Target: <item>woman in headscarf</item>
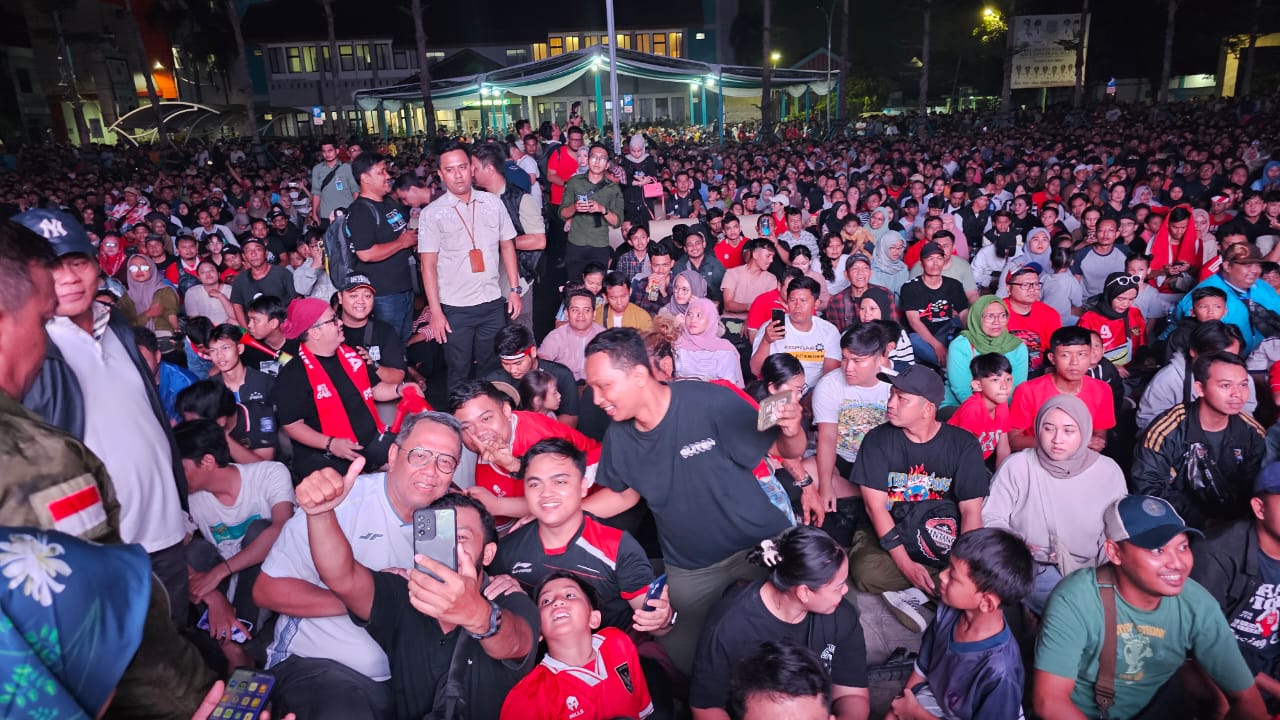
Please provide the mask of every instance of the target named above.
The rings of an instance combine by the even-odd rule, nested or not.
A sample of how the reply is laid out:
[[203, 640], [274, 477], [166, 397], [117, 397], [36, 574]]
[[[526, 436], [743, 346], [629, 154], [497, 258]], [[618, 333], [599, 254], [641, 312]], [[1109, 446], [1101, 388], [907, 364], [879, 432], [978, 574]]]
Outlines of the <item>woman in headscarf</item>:
[[882, 236], [889, 232], [894, 232], [890, 226], [892, 222], [894, 213], [891, 207], [881, 205], [871, 212], [867, 221], [866, 226], [871, 235], [874, 242], [878, 245]]
[[886, 231], [876, 240], [871, 262], [872, 270], [871, 283], [887, 288], [897, 296], [902, 285], [910, 279], [909, 270], [903, 260], [907, 243], [897, 231]]
[[659, 182], [660, 169], [655, 158], [648, 153], [645, 138], [639, 134], [634, 134], [629, 139], [626, 153], [619, 162], [619, 166], [625, 174], [626, 179], [623, 185], [626, 217], [641, 217], [647, 220], [653, 217], [653, 209], [656, 199], [646, 198], [644, 194], [644, 186]]
[[1211, 221], [1209, 211], [1199, 208], [1192, 210], [1193, 222], [1197, 238], [1201, 244], [1201, 264], [1202, 268], [1218, 257], [1219, 253], [1219, 246], [1215, 235], [1210, 232]]
[[680, 377], [709, 379], [724, 378], [739, 387], [743, 386], [743, 377], [741, 369], [741, 357], [734, 345], [727, 340], [717, 336], [719, 325], [719, 315], [713, 302], [705, 298], [694, 298], [689, 301], [682, 332], [675, 344], [675, 374]]
[[1195, 287], [1203, 261], [1203, 251], [1190, 206], [1183, 204], [1175, 207], [1168, 212], [1156, 234], [1149, 244], [1147, 253], [1151, 258], [1148, 281], [1163, 293], [1172, 294], [1184, 294]]
[[849, 215], [849, 207], [847, 203], [842, 200], [833, 204], [831, 208], [822, 212], [820, 216], [822, 226], [823, 234], [839, 233], [843, 225], [845, 220]]
[[1051, 257], [1053, 249], [1052, 235], [1045, 227], [1035, 227], [1027, 231], [1022, 252], [1015, 255], [1006, 262], [1003, 270], [998, 277], [996, 294], [1001, 297], [1008, 297], [1007, 275], [1009, 271], [1030, 263], [1037, 263], [1041, 269], [1041, 280], [1052, 274], [1053, 270]]
[[1136, 352], [1144, 347], [1146, 338], [1146, 322], [1140, 310], [1134, 306], [1141, 284], [1141, 277], [1121, 272], [1108, 274], [1101, 294], [1091, 308], [1081, 315], [1077, 326], [1097, 332], [1102, 341], [1104, 357], [1111, 361], [1124, 378], [1130, 376], [1126, 366], [1134, 360]]
[[947, 351], [946, 394], [943, 407], [958, 406], [973, 394], [970, 364], [973, 358], [986, 353], [997, 353], [1005, 356], [1012, 366], [1013, 388], [1027, 379], [1029, 364], [1028, 350], [1022, 340], [1008, 331], [1009, 311], [1004, 302], [993, 295], [983, 295], [969, 309], [966, 321], [966, 329], [952, 340]]
[[674, 319], [678, 324], [683, 325], [692, 300], [707, 297], [708, 286], [704, 277], [692, 269], [686, 269], [675, 276], [672, 281], [672, 293], [670, 301], [658, 311], [659, 317], [664, 315]]
[[1103, 512], [1114, 500], [1128, 494], [1124, 474], [1114, 461], [1088, 448], [1088, 441], [1093, 431], [1092, 419], [1083, 401], [1072, 395], [1060, 394], [1049, 399], [1039, 409], [1033, 427], [1038, 445], [1010, 455], [994, 474], [983, 509], [983, 526], [1005, 529], [1021, 537], [1031, 549], [1038, 566], [1035, 587], [1024, 603], [1034, 614], [1042, 614], [1050, 592], [1063, 577], [1080, 568], [1097, 567], [1104, 559]]
[[179, 328], [178, 320], [179, 300], [176, 291], [165, 282], [154, 261], [141, 253], [130, 257], [127, 265], [128, 279], [126, 295], [121, 298], [119, 307], [134, 325], [144, 325], [154, 331], [159, 338], [170, 335]]
[[102, 237], [98, 249], [98, 261], [103, 275], [124, 282], [127, 278], [125, 267], [127, 258], [119, 235], [110, 231]]

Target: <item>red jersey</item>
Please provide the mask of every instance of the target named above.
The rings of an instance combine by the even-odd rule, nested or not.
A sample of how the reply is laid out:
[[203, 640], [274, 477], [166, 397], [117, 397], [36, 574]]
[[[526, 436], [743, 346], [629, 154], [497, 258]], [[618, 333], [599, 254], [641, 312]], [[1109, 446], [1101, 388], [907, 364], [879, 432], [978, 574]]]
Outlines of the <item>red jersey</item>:
[[759, 329], [771, 320], [773, 309], [787, 310], [787, 306], [782, 302], [779, 291], [775, 288], [758, 296], [750, 305], [745, 325], [749, 329]]
[[[1037, 413], [1045, 401], [1061, 393], [1055, 384], [1053, 373], [1048, 373], [1037, 378], [1023, 382], [1014, 390], [1009, 417], [1009, 427], [1030, 433]], [[1109, 385], [1103, 381], [1087, 376], [1082, 379], [1082, 386], [1077, 396], [1089, 410], [1095, 432], [1107, 431], [1116, 425], [1114, 399]]]
[[1061, 327], [1061, 318], [1058, 312], [1044, 303], [1037, 301], [1032, 304], [1029, 312], [1025, 315], [1013, 310], [1010, 305], [1008, 328], [1010, 333], [1021, 339], [1027, 348], [1031, 371], [1038, 370], [1043, 363], [1043, 353], [1048, 347], [1050, 338], [1053, 332]]
[[[579, 166], [576, 154], [568, 149], [567, 145], [563, 144], [552, 151], [547, 158], [548, 171], [554, 170], [565, 183], [577, 172]], [[564, 185], [550, 184], [550, 200], [557, 214], [564, 195]]]
[[594, 662], [586, 667], [569, 666], [547, 655], [536, 668], [510, 691], [503, 704], [500, 720], [609, 720], [616, 717], [647, 719], [653, 712], [653, 706], [635, 646], [623, 632], [615, 628], [604, 628], [591, 638], [596, 652]]
[[[514, 411], [511, 418], [512, 430], [511, 452], [514, 457], [520, 458], [537, 442], [552, 437], [565, 439], [587, 455], [587, 471], [585, 477], [588, 485], [593, 485], [601, 451], [600, 443], [549, 417], [532, 411]], [[524, 497], [523, 481], [513, 477], [501, 469], [479, 459], [476, 466], [475, 485], [489, 490], [499, 497]], [[511, 518], [494, 518], [500, 526], [510, 522]]]
[[725, 240], [720, 241], [715, 244], [713, 252], [715, 257], [719, 260], [726, 270], [743, 265], [742, 249], [747, 239], [740, 235], [738, 245], [731, 244]]
[[1144, 346], [1146, 338], [1145, 321], [1140, 311], [1135, 307], [1130, 307], [1126, 317], [1110, 319], [1095, 311], [1086, 311], [1076, 324], [1080, 327], [1098, 332], [1103, 344], [1104, 356], [1117, 366], [1129, 363], [1133, 358], [1135, 349]]
[[967, 430], [977, 437], [982, 448], [984, 459], [991, 457], [994, 453], [1001, 436], [1007, 436], [1010, 430], [1009, 407], [1004, 404], [997, 404], [993, 416], [987, 409], [985, 399], [979, 394], [975, 393], [963, 402], [947, 422], [951, 425]]
[[187, 267], [182, 259], [177, 259], [167, 267], [164, 274], [167, 281], [178, 288], [182, 276], [186, 275], [198, 281], [197, 270], [199, 263], [198, 259], [194, 265]]

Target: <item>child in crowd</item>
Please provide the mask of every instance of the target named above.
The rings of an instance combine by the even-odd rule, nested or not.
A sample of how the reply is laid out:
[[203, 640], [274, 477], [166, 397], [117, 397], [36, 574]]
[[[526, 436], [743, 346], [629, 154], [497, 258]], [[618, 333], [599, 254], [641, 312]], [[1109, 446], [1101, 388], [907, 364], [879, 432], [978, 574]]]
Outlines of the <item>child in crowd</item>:
[[1004, 530], [983, 527], [963, 534], [952, 546], [948, 567], [940, 573], [938, 614], [924, 634], [917, 662], [901, 694], [893, 701], [890, 715], [901, 720], [924, 718], [1000, 718], [1021, 719], [1024, 670], [1017, 641], [1005, 622], [1003, 608], [1016, 607], [1032, 587], [1034, 567], [1030, 551], [1018, 537]]
[[555, 377], [545, 371], [535, 369], [526, 374], [520, 381], [518, 389], [520, 396], [521, 409], [543, 414], [554, 419], [561, 403], [561, 395], [558, 389]]
[[1041, 300], [1058, 312], [1064, 325], [1074, 325], [1080, 315], [1083, 302], [1083, 289], [1079, 279], [1071, 273], [1073, 257], [1069, 249], [1056, 247], [1051, 253], [1050, 257], [1052, 272], [1042, 276], [1043, 285], [1041, 292]]
[[[592, 262], [584, 265], [583, 274], [580, 282], [571, 281], [561, 288], [561, 296], [565, 298], [572, 289], [583, 288], [592, 294], [594, 301], [594, 307], [598, 309], [608, 302], [604, 291], [605, 267], [598, 263]], [[567, 322], [568, 318], [566, 305], [562, 301], [555, 318], [555, 326], [559, 327]]]
[[948, 421], [948, 424], [968, 430], [977, 437], [982, 447], [984, 459], [992, 471], [1011, 453], [1008, 436], [1010, 430], [1009, 411], [1009, 402], [1012, 392], [1012, 367], [1007, 357], [999, 353], [986, 353], [973, 358], [970, 362], [972, 395], [962, 403]]
[[1184, 355], [1189, 345], [1192, 332], [1202, 323], [1220, 320], [1226, 315], [1227, 305], [1227, 294], [1221, 287], [1205, 286], [1194, 289], [1191, 294], [1192, 298], [1191, 314], [1168, 328], [1162, 337], [1166, 341], [1165, 358], [1170, 358], [1176, 355]]

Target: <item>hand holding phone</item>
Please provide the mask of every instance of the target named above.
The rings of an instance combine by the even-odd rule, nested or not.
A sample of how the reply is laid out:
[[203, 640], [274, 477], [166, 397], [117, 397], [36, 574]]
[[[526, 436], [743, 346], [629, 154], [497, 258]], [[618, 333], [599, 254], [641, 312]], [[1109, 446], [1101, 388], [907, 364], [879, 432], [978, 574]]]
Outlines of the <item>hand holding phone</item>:
[[243, 668], [235, 670], [226, 684], [221, 695], [211, 713], [204, 717], [232, 720], [258, 720], [262, 712], [266, 709], [275, 680], [274, 676], [267, 672]]

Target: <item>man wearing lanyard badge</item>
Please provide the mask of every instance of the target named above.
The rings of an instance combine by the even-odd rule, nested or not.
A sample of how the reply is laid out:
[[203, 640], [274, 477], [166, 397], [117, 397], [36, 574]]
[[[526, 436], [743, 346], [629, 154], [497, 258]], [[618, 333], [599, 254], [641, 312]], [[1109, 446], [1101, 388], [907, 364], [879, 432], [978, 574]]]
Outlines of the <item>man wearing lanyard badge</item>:
[[498, 369], [498, 360], [492, 351], [495, 335], [505, 325], [504, 308], [512, 320], [520, 315], [521, 303], [515, 244], [516, 232], [505, 207], [496, 195], [472, 188], [470, 151], [459, 143], [446, 143], [439, 154], [439, 173], [447, 192], [424, 209], [419, 218], [418, 243], [423, 285], [430, 311], [430, 335], [444, 347], [449, 387], [454, 387], [473, 376], [483, 378]]

